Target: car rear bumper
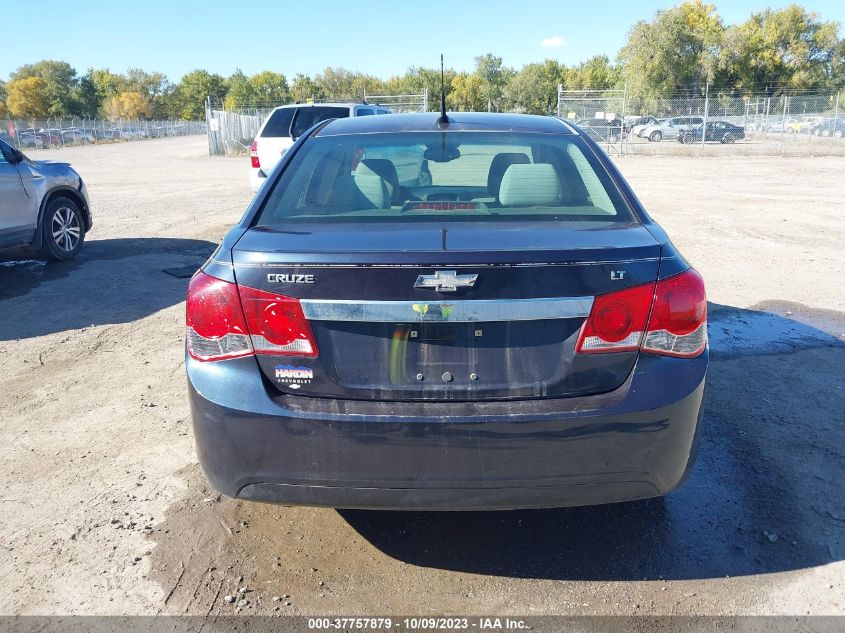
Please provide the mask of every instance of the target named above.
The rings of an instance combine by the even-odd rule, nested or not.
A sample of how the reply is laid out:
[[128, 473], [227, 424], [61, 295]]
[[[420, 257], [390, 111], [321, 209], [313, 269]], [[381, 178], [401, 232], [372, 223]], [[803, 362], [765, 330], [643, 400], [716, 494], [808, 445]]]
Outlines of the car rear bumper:
[[186, 358], [194, 430], [200, 462], [212, 486], [228, 496], [285, 504], [352, 508], [466, 510], [552, 507], [608, 503], [663, 495], [680, 485], [692, 465], [708, 361], [706, 353], [693, 361], [641, 354], [636, 367], [624, 384], [613, 392], [587, 397], [501, 402], [412, 403], [345, 401], [276, 395], [266, 384], [253, 357], [206, 364]]

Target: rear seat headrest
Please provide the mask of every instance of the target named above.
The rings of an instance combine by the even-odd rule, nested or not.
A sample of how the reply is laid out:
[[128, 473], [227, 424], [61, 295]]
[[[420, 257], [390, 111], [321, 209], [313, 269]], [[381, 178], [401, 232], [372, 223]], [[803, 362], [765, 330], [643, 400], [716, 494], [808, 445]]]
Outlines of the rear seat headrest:
[[539, 163], [537, 164], [513, 164], [508, 167], [503, 176], [499, 193], [499, 201], [504, 206], [545, 206], [560, 203], [560, 180], [553, 166], [547, 163]]
[[361, 162], [357, 167], [353, 175], [353, 180], [355, 185], [362, 195], [372, 204], [374, 208], [389, 208], [391, 205], [391, 196], [386, 181], [372, 169]]
[[512, 152], [503, 152], [495, 155], [490, 165], [488, 175], [487, 186], [489, 195], [495, 198], [498, 197], [499, 191], [503, 177], [508, 167], [514, 164], [530, 164], [530, 160], [526, 153]]

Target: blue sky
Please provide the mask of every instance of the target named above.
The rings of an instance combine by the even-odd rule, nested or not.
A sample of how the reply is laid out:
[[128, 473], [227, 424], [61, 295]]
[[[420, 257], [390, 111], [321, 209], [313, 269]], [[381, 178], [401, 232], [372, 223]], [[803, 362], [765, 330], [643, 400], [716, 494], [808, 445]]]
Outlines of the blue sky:
[[[403, 72], [411, 65], [436, 66], [442, 50], [447, 65], [462, 71], [472, 69], [474, 56], [490, 51], [501, 56], [506, 64], [514, 67], [552, 57], [570, 65], [598, 53], [614, 58], [633, 22], [651, 17], [656, 10], [674, 5], [672, 1], [635, 0], [567, 3], [561, 0], [448, 0], [357, 0], [306, 0], [264, 3], [208, 0], [204, 2], [149, 0], [138, 2], [41, 0], [36, 4], [4, 0], [0, 17], [3, 44], [0, 59], [0, 79], [22, 64], [45, 59], [62, 59], [72, 64], [81, 74], [91, 67], [123, 71], [130, 66], [162, 71], [174, 82], [191, 69], [201, 68], [227, 75], [239, 67], [248, 74], [266, 69], [282, 72], [291, 78], [297, 71], [314, 75], [327, 66], [340, 66], [385, 77]], [[789, 1], [732, 0], [715, 3], [726, 24], [742, 21], [754, 11], [785, 6]], [[827, 20], [845, 21], [845, 3], [841, 0], [806, 0], [803, 4]]]

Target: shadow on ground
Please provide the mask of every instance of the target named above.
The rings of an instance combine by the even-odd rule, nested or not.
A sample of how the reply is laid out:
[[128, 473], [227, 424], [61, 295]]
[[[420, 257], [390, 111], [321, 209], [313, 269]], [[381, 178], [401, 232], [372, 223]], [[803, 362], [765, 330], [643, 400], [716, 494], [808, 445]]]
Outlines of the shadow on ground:
[[845, 479], [845, 388], [843, 384], [845, 315], [783, 302], [768, 302], [749, 310], [711, 304], [709, 308], [712, 355], [698, 463], [686, 485], [665, 499], [604, 506], [536, 511], [451, 513], [340, 511], [349, 525], [385, 554], [413, 565], [480, 574], [527, 578], [612, 581], [617, 580], [715, 578], [809, 568], [845, 558], [845, 493], [839, 483]]
[[0, 256], [0, 340], [14, 340], [96, 325], [131, 322], [184, 300], [188, 279], [171, 277], [162, 269], [199, 267], [217, 245], [204, 240], [169, 238], [96, 239], [86, 243], [77, 259], [65, 262], [49, 262], [27, 259], [25, 253], [14, 259], [15, 253]]

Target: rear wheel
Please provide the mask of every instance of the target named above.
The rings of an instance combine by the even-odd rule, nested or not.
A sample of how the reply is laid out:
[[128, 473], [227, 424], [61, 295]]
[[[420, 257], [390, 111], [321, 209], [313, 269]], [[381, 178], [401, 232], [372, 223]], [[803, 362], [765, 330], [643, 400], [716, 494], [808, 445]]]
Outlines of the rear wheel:
[[736, 141], [736, 137], [731, 133], [729, 133], [725, 135], [723, 139], [723, 143], [728, 144], [732, 144]]
[[656, 130], [651, 133], [649, 137], [649, 140], [653, 142], [658, 142], [662, 140], [662, 132], [658, 130]]
[[839, 129], [834, 131], [834, 137], [838, 139], [841, 139], [845, 133], [841, 129], [840, 131]]
[[43, 241], [41, 255], [49, 259], [58, 260], [64, 260], [71, 259], [77, 255], [82, 246], [85, 236], [84, 224], [81, 212], [77, 204], [71, 199], [64, 197], [59, 197], [52, 200], [48, 205], [43, 216], [41, 229]]

